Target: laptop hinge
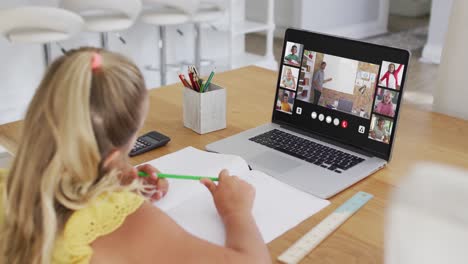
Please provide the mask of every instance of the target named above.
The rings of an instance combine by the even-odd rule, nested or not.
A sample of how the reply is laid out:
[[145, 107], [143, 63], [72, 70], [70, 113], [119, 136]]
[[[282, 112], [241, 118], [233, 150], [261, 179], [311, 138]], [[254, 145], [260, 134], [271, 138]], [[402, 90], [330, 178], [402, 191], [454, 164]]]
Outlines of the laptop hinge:
[[338, 147], [341, 148], [369, 157], [375, 157], [371, 153], [362, 149], [344, 144], [328, 138], [304, 131], [287, 125], [281, 124], [280, 123], [280, 127], [308, 137], [319, 140]]

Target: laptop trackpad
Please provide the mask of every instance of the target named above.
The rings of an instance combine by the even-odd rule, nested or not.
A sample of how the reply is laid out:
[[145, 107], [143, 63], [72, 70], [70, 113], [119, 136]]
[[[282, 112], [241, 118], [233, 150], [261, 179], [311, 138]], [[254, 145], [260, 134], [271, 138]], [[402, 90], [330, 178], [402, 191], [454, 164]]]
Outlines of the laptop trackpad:
[[285, 172], [295, 168], [301, 165], [301, 163], [283, 156], [271, 151], [268, 151], [263, 153], [252, 158], [251, 162], [254, 166], [257, 165], [279, 173]]

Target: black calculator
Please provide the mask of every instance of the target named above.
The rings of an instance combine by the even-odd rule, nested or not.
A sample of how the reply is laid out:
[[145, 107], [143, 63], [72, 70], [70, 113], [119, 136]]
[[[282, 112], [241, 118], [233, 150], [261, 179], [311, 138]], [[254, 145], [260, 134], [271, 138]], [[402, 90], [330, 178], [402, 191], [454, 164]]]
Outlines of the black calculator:
[[152, 131], [138, 138], [133, 148], [129, 154], [130, 157], [136, 156], [152, 150], [165, 145], [170, 141], [170, 138], [162, 134], [155, 131]]

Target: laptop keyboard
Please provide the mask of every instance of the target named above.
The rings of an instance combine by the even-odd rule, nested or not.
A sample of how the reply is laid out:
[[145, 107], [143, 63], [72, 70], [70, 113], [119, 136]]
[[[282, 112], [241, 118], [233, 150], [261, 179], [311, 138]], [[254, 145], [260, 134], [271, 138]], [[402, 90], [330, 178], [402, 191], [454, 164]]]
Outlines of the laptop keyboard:
[[364, 159], [323, 145], [282, 131], [275, 129], [251, 138], [249, 140], [298, 158], [338, 173], [340, 173], [351, 168], [364, 161]]

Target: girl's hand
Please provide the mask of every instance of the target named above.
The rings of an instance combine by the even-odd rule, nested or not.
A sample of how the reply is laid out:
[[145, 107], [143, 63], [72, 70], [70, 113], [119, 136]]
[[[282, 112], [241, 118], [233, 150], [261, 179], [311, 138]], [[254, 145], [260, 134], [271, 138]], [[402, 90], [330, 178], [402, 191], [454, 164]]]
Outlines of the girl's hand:
[[[143, 179], [146, 184], [154, 186], [155, 191], [150, 198], [152, 202], [157, 201], [164, 197], [167, 193], [169, 188], [169, 182], [165, 179], [161, 179], [157, 177], [157, 175], [160, 171], [154, 167], [148, 164], [138, 166], [135, 170], [135, 176], [138, 178]], [[150, 176], [146, 177], [139, 177], [138, 174], [139, 171], [147, 173]]]
[[202, 179], [200, 183], [204, 184], [211, 193], [213, 197], [215, 205], [219, 214], [224, 220], [234, 214], [248, 215], [251, 214], [252, 209], [255, 196], [255, 189], [248, 183], [236, 176], [229, 176], [229, 172], [227, 170], [223, 170], [219, 175], [219, 182], [217, 185], [209, 179]]

